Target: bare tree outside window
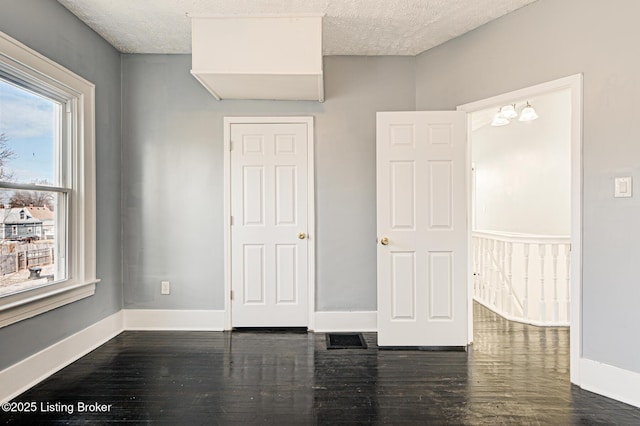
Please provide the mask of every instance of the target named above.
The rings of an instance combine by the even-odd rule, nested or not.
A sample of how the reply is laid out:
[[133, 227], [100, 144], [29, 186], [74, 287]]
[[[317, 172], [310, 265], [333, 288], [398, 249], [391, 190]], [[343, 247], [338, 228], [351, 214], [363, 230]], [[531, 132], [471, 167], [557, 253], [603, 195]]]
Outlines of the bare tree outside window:
[[11, 160], [16, 158], [16, 154], [10, 147], [8, 143], [9, 139], [6, 133], [2, 132], [4, 133], [0, 133], [0, 181], [13, 181], [13, 172], [6, 169], [6, 163]]
[[[45, 207], [52, 211], [54, 210], [54, 198], [53, 194], [49, 192], [16, 190], [8, 201], [9, 207], [27, 207], [31, 206], [36, 207]], [[36, 180], [31, 183], [38, 185], [52, 185], [48, 180]]]

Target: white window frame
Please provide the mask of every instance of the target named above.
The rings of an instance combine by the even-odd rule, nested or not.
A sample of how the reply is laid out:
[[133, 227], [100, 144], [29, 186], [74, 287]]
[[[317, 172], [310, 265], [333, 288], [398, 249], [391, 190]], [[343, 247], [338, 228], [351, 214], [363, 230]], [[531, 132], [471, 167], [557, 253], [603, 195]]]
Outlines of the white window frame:
[[67, 105], [71, 105], [68, 141], [69, 163], [69, 187], [67, 215], [66, 280], [0, 297], [0, 328], [90, 296], [95, 294], [95, 284], [100, 281], [96, 278], [96, 260], [95, 179], [95, 85], [52, 61], [0, 31], [0, 64], [5, 69], [15, 70], [17, 74], [31, 78], [36, 82], [50, 87], [58, 93], [63, 92], [69, 96]]

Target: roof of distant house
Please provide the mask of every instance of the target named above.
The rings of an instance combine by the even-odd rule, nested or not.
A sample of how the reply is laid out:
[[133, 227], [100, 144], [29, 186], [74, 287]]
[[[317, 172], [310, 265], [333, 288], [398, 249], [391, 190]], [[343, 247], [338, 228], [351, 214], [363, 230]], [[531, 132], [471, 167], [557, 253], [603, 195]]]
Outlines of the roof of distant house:
[[47, 207], [38, 207], [28, 206], [30, 207], [25, 207], [29, 212], [32, 216], [43, 221], [50, 220], [54, 220], [55, 218], [54, 212]]
[[[19, 208], [6, 208], [0, 209], [0, 223], [11, 224], [38, 223], [42, 223], [42, 220], [35, 217], [30, 213], [26, 207], [21, 207]], [[21, 211], [25, 212], [23, 218], [21, 218], [20, 213]]]

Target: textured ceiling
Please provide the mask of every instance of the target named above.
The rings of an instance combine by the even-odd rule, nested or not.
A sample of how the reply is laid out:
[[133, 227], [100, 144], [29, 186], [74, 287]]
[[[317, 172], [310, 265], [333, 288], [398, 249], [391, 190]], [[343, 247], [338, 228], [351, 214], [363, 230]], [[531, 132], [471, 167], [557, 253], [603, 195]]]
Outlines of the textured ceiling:
[[126, 53], [163, 53], [174, 54], [191, 52], [191, 36], [190, 21], [187, 15], [206, 15], [325, 14], [323, 25], [323, 55], [416, 55], [537, 0], [89, 0], [57, 0], [119, 50]]

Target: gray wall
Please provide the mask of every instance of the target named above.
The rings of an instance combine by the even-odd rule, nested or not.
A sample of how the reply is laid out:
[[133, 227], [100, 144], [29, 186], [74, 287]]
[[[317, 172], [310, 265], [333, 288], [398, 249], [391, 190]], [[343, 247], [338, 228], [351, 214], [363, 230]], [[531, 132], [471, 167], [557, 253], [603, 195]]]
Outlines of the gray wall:
[[57, 2], [49, 0], [2, 0], [0, 16], [0, 30], [94, 83], [96, 87], [97, 224], [97, 276], [103, 280], [97, 286], [96, 295], [36, 317], [0, 329], [0, 370], [77, 332], [121, 309], [122, 304], [121, 255], [121, 176], [120, 172], [121, 146], [121, 90], [120, 54], [95, 33], [78, 20]]
[[[223, 116], [313, 115], [315, 119], [317, 310], [376, 310], [375, 139], [375, 112], [383, 110], [413, 110], [415, 106], [415, 59], [403, 57], [325, 57], [325, 80], [326, 102], [252, 101], [215, 101], [190, 74], [191, 57], [187, 55], [123, 55], [123, 167], [124, 303], [126, 308], [173, 309], [223, 309]], [[160, 296], [160, 280], [172, 281], [172, 295]]]
[[423, 54], [417, 58], [417, 109], [451, 109], [461, 104], [580, 72], [584, 73], [583, 171], [584, 179], [583, 204], [583, 357], [640, 373], [640, 342], [637, 338], [640, 321], [640, 286], [637, 281], [640, 274], [640, 192], [627, 199], [613, 199], [613, 178], [619, 175], [633, 175], [637, 190], [640, 186], [640, 121], [637, 117], [637, 105], [640, 98], [640, 56], [638, 52], [640, 4], [637, 0], [618, 0], [611, 2], [596, 0], [541, 0]]
[[[640, 176], [639, 120], [634, 116], [640, 93], [640, 58], [637, 54], [639, 1], [617, 0], [615, 5], [597, 0], [542, 0], [419, 56], [416, 70], [414, 58], [325, 57], [327, 102], [214, 101], [189, 74], [190, 56], [124, 56], [121, 86], [120, 54], [53, 0], [3, 0], [0, 29], [96, 84], [97, 122], [98, 277], [102, 278], [95, 296], [0, 330], [0, 342], [12, 342], [0, 351], [0, 370], [86, 327], [122, 308], [121, 270], [124, 274], [124, 295], [126, 308], [222, 309], [222, 117], [226, 115], [312, 115], [316, 117], [317, 310], [375, 310], [375, 111], [385, 110], [450, 109], [464, 103], [576, 73], [584, 72], [584, 164], [583, 305], [584, 357], [640, 372], [636, 326], [640, 323], [640, 288], [637, 284], [640, 250], [640, 198], [612, 199], [613, 178], [618, 175]], [[172, 296], [159, 297], [159, 280], [173, 280]], [[123, 111], [123, 147], [120, 134], [121, 88]]]

